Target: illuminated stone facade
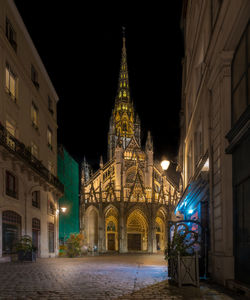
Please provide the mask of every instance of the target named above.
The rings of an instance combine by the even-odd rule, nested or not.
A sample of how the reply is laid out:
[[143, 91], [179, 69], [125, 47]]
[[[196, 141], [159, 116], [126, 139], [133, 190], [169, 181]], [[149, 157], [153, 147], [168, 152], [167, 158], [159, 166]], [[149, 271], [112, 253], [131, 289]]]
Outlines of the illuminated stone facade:
[[221, 283], [233, 285], [239, 288], [239, 283], [250, 284], [250, 224], [249, 219], [250, 207], [249, 203], [250, 195], [250, 137], [249, 122], [250, 116], [249, 92], [250, 32], [249, 18], [250, 14], [250, 2], [246, 0], [234, 1], [183, 1], [183, 9], [182, 22], [185, 50], [185, 55], [183, 62], [182, 100], [181, 123], [181, 138], [179, 152], [179, 169], [182, 173], [183, 183], [183, 192], [176, 210], [181, 212], [187, 220], [197, 218], [205, 229], [207, 237], [203, 245], [206, 249], [206, 271], [209, 277]]
[[118, 251], [122, 253], [130, 251], [142, 251], [151, 253], [166, 248], [166, 227], [171, 208], [177, 203], [178, 193], [175, 185], [169, 181], [167, 177], [163, 175], [160, 165], [153, 160], [153, 142], [149, 131], [144, 150], [141, 146], [140, 133], [140, 120], [134, 109], [130, 96], [125, 40], [123, 36], [122, 56], [117, 95], [110, 122], [110, 127], [108, 135], [108, 162], [104, 165], [101, 158], [99, 170], [89, 177], [87, 165], [83, 164], [81, 183], [82, 188], [81, 195], [81, 229], [85, 238], [86, 247], [98, 247], [99, 252]]
[[1, 66], [0, 85], [0, 204], [0, 261], [7, 259], [15, 252], [14, 246], [21, 235], [28, 235], [32, 237], [34, 245], [37, 249], [37, 255], [41, 257], [55, 257], [58, 252], [58, 216], [56, 212], [58, 208], [58, 200], [63, 194], [63, 186], [56, 177], [57, 167], [57, 122], [56, 105], [58, 101], [58, 97], [45, 68], [37, 52], [13, 1], [9, 0], [0, 0], [0, 62]]

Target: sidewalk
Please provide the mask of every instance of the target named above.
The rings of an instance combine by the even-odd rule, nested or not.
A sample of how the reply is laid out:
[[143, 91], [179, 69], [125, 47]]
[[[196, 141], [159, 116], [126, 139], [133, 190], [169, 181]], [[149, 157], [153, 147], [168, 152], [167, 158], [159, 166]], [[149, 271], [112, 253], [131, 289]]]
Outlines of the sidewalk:
[[190, 300], [202, 299], [209, 300], [233, 300], [231, 299], [240, 300], [250, 299], [249, 298], [235, 293], [230, 290], [218, 285], [209, 283], [201, 282], [200, 289], [192, 286], [185, 286], [181, 288], [169, 284], [167, 280], [166, 280], [139, 290], [132, 293], [117, 298], [117, 300], [139, 300], [143, 299], [158, 300], [181, 300], [185, 299]]

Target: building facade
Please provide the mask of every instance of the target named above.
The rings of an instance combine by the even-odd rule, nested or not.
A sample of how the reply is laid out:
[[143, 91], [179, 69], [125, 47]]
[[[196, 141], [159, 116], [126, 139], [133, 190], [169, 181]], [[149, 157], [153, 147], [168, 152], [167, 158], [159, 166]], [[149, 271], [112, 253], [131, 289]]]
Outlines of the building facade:
[[178, 197], [177, 186], [170, 182], [163, 172], [160, 166], [153, 158], [153, 142], [149, 132], [144, 150], [141, 145], [140, 120], [134, 109], [130, 95], [125, 37], [123, 37], [122, 55], [118, 85], [118, 89], [114, 107], [111, 117], [108, 135], [108, 162], [104, 164], [100, 160], [100, 169], [89, 177], [89, 168], [83, 163], [81, 181], [81, 227], [87, 248], [98, 247], [99, 252], [116, 251], [123, 253], [131, 251], [156, 252], [165, 248], [166, 244], [166, 230], [172, 207], [177, 203]]
[[[64, 186], [64, 193], [63, 197], [59, 199], [59, 242], [64, 243], [69, 237], [71, 233], [79, 233], [79, 165], [69, 154], [63, 146], [59, 146], [58, 151], [58, 178]], [[65, 212], [62, 211], [62, 207], [66, 208]]]
[[227, 0], [195, 1], [183, 1], [182, 27], [184, 35], [185, 55], [183, 62], [182, 106], [181, 117], [181, 139], [179, 151], [179, 169], [182, 173], [183, 193], [176, 209], [187, 220], [194, 219], [199, 221], [206, 232], [206, 239], [208, 270], [208, 275], [220, 283], [236, 286], [236, 282], [243, 284], [250, 284], [250, 225], [248, 216], [250, 212], [250, 197], [249, 118], [250, 104], [249, 100], [250, 56], [250, 29], [249, 25], [250, 11], [250, 3], [246, 0], [233, 1]]
[[55, 256], [58, 249], [58, 217], [56, 213], [58, 206], [58, 199], [63, 195], [63, 186], [56, 177], [57, 171], [57, 125], [56, 106], [58, 97], [47, 73], [13, 1], [7, 0], [0, 0], [0, 85], [0, 212], [0, 257], [9, 256], [14, 250], [14, 245], [23, 234], [31, 236], [36, 247], [38, 256], [43, 257]]

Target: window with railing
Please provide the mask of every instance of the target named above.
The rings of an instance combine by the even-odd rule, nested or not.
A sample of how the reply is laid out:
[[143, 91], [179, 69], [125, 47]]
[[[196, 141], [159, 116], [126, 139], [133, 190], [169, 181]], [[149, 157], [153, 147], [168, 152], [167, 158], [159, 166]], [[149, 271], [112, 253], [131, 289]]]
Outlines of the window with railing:
[[48, 203], [48, 214], [55, 215], [56, 209], [55, 210], [55, 206], [53, 202], [54, 201], [49, 200]]
[[11, 23], [7, 17], [6, 19], [6, 29], [5, 27], [6, 31], [6, 36], [10, 43], [12, 47], [16, 52], [17, 50], [16, 33]]
[[17, 98], [18, 84], [18, 79], [16, 75], [10, 66], [9, 63], [6, 63], [5, 72], [5, 84], [6, 92], [10, 95], [11, 99], [15, 102], [17, 102]]
[[8, 171], [6, 171], [6, 195], [17, 199], [18, 197], [18, 184], [16, 176], [15, 176], [11, 173]]
[[39, 150], [37, 145], [33, 142], [31, 142], [31, 154], [36, 158], [38, 158], [38, 154]]
[[32, 194], [32, 206], [38, 208], [40, 208], [40, 191], [33, 191]]
[[9, 119], [10, 120], [6, 120], [6, 126], [7, 132], [6, 137], [6, 141], [9, 147], [11, 147], [14, 151], [15, 147], [15, 142], [14, 138], [16, 134], [16, 125], [14, 121]]

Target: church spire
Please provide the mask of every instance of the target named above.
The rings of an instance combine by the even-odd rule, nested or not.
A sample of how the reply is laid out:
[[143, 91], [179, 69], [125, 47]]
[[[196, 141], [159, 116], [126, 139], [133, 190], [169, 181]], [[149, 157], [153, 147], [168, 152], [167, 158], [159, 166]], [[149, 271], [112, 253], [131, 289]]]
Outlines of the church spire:
[[119, 78], [117, 95], [116, 98], [116, 103], [120, 103], [121, 102], [125, 103], [129, 103], [130, 101], [129, 78], [128, 80], [128, 70], [127, 59], [126, 46], [125, 27], [123, 27], [123, 41], [122, 54], [121, 61]]
[[[115, 100], [115, 105], [112, 114], [108, 138], [108, 156], [110, 160], [113, 157], [116, 146], [119, 141], [124, 149], [125, 149], [128, 144], [133, 136], [138, 140], [140, 139], [140, 122], [136, 122], [135, 117], [135, 113], [132, 101], [130, 95], [129, 81], [128, 70], [127, 57], [126, 44], [125, 29], [123, 26], [122, 48], [120, 70], [118, 82], [118, 86], [117, 93]], [[138, 141], [139, 145], [141, 143]]]

